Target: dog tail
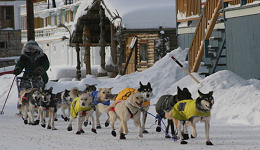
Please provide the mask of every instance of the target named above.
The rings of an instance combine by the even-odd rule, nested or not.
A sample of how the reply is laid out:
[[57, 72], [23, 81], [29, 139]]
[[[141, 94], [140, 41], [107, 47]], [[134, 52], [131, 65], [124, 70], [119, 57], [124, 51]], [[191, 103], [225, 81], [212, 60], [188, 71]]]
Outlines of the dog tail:
[[111, 107], [103, 104], [102, 103], [98, 103], [98, 105], [97, 105], [100, 112], [106, 112], [107, 113]]
[[79, 89], [76, 87], [75, 87], [71, 89], [69, 93], [70, 97], [73, 99], [77, 97], [78, 97], [78, 93]]

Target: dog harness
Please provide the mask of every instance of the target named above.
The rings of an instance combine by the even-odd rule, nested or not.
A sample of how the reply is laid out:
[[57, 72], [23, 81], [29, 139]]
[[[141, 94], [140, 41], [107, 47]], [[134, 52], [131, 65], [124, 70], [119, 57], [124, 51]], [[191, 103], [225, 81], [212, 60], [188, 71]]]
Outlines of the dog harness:
[[92, 103], [94, 106], [98, 104], [98, 103], [102, 103], [104, 105], [108, 105], [106, 106], [110, 105], [110, 100], [103, 102], [100, 101], [97, 96], [99, 91], [95, 91], [91, 93], [92, 101]]
[[[118, 93], [117, 97], [116, 97], [115, 101], [124, 100], [126, 100], [131, 94], [131, 92], [137, 93], [139, 91], [133, 88], [126, 88], [124, 89]], [[145, 106], [149, 106], [150, 105], [150, 101], [148, 100], [146, 101], [144, 101], [142, 105], [144, 107]]]
[[206, 117], [211, 115], [210, 111], [203, 113], [205, 112], [201, 112], [196, 109], [196, 100], [182, 100], [175, 104], [173, 108], [172, 109], [172, 113], [173, 117], [179, 120], [186, 121], [184, 120], [188, 120], [192, 117]]
[[[81, 104], [77, 101], [79, 101], [79, 97], [76, 97], [72, 102], [70, 108], [70, 112], [72, 117], [76, 118], [77, 117], [77, 113], [81, 111], [88, 111], [92, 109], [92, 108], [91, 104], [89, 107], [85, 108], [79, 105]], [[83, 114], [84, 116], [84, 113]]]
[[[127, 106], [127, 109], [131, 116], [130, 118], [131, 118], [135, 117], [133, 116], [137, 114], [139, 110], [135, 113], [133, 114], [129, 108]], [[115, 112], [115, 107], [113, 107], [108, 110], [110, 110]], [[123, 101], [118, 101], [115, 105], [115, 106], [119, 103]]]

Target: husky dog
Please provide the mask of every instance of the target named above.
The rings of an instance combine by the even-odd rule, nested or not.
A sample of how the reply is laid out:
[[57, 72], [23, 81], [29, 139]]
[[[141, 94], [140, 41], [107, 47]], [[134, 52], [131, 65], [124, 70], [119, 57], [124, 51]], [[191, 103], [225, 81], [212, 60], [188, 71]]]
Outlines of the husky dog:
[[[68, 110], [68, 116], [70, 116], [70, 107], [72, 100], [70, 96], [70, 91], [66, 89], [65, 90], [56, 94], [55, 93], [55, 98], [57, 106], [57, 111], [60, 107], [62, 112], [62, 113], [61, 117], [65, 120], [63, 121], [68, 121], [69, 119], [66, 114], [65, 111], [67, 108]], [[56, 119], [56, 115], [55, 113], [55, 117]]]
[[96, 91], [97, 87], [96, 89], [97, 84], [89, 85], [90, 84], [86, 84], [85, 83], [86, 87], [84, 91], [86, 94], [86, 92], [90, 92], [90, 93], [94, 91]]
[[142, 94], [143, 96], [144, 101], [142, 107], [142, 111], [143, 115], [142, 120], [142, 127], [143, 133], [150, 133], [146, 130], [145, 129], [145, 125], [147, 116], [147, 112], [149, 108], [150, 104], [150, 99], [151, 99], [153, 95], [152, 90], [153, 90], [149, 81], [147, 84], [148, 85], [143, 85], [140, 80], [140, 83], [139, 81], [140, 86], [137, 90], [133, 88], [126, 88], [119, 92], [117, 95], [113, 94], [108, 95], [108, 98], [111, 99], [115, 99], [115, 101], [124, 100], [128, 98], [131, 94], [131, 92], [137, 93], [138, 92]]
[[[98, 104], [100, 103], [104, 105], [110, 105], [110, 99], [108, 99], [108, 95], [112, 94], [111, 93], [111, 90], [113, 87], [109, 88], [99, 88], [99, 91], [95, 91], [91, 93], [92, 100], [92, 104], [94, 108], [96, 116], [96, 119], [97, 129], [101, 129], [100, 119], [99, 119], [102, 114], [102, 113], [99, 109], [99, 108]], [[108, 118], [105, 123], [105, 127], [109, 126], [109, 115]]]
[[146, 130], [145, 129], [145, 125], [147, 117], [147, 112], [149, 109], [150, 103], [150, 99], [151, 99], [153, 95], [152, 90], [153, 90], [149, 81], [147, 85], [144, 85], [140, 82], [139, 81], [140, 87], [139, 86], [138, 90], [143, 96], [144, 100], [142, 111], [143, 116], [142, 119], [142, 129], [143, 133], [150, 133]]
[[[158, 125], [156, 129], [157, 132], [160, 132], [161, 130], [161, 122], [162, 118], [165, 118], [165, 111], [172, 109], [172, 108], [177, 102], [181, 100], [185, 100], [192, 99], [191, 94], [187, 88], [183, 88], [183, 90], [180, 89], [178, 85], [177, 88], [177, 94], [175, 95], [164, 95], [160, 97], [156, 104], [156, 109], [158, 121]], [[169, 119], [167, 125], [166, 129], [166, 133], [165, 138], [170, 138], [169, 134], [168, 136], [169, 130], [170, 125], [171, 127], [171, 132], [174, 136], [175, 135], [174, 126], [172, 120]]]
[[193, 138], [197, 136], [197, 133], [195, 124], [199, 121], [205, 122], [206, 146], [207, 145], [213, 145], [210, 141], [209, 137], [210, 117], [210, 112], [214, 103], [213, 92], [213, 91], [208, 92], [210, 93], [205, 94], [201, 93], [198, 89], [199, 97], [195, 100], [186, 100], [180, 101], [176, 104], [174, 106], [170, 111], [165, 112], [165, 117], [168, 119], [173, 119], [174, 123], [177, 128], [178, 133], [178, 137], [181, 141], [181, 144], [187, 144], [187, 143], [183, 138], [181, 132], [181, 128], [183, 121], [188, 120], [189, 120], [184, 126], [184, 132], [187, 133], [187, 126], [190, 124], [192, 128], [192, 135], [191, 137]]
[[44, 111], [49, 109], [50, 113], [50, 117], [49, 117], [47, 129], [57, 130], [54, 126], [55, 113], [57, 112], [56, 104], [52, 93], [53, 88], [51, 87], [47, 90], [43, 90], [41, 89], [42, 96], [41, 97], [39, 103], [39, 107], [38, 112], [40, 116], [40, 119], [41, 125], [44, 129], [46, 125], [45, 126], [44, 117]]
[[39, 113], [38, 113], [37, 118], [36, 122], [35, 120], [34, 122], [34, 113], [36, 109], [37, 111], [38, 112], [39, 104], [39, 102], [42, 96], [40, 89], [33, 89], [32, 94], [32, 95], [29, 100], [29, 114], [30, 112], [29, 119], [29, 124], [33, 125], [37, 125], [39, 124], [39, 120], [40, 118]]
[[91, 117], [92, 127], [92, 132], [96, 133], [96, 130], [94, 125], [94, 121], [92, 105], [92, 99], [90, 95], [90, 93], [84, 93], [78, 92], [79, 97], [76, 97], [72, 102], [70, 108], [70, 114], [69, 125], [67, 128], [68, 131], [72, 131], [72, 122], [76, 117], [77, 119], [77, 130], [76, 134], [79, 134], [84, 133], [83, 128], [82, 130], [82, 125], [84, 120], [86, 116], [87, 115]]
[[131, 92], [131, 94], [126, 100], [116, 101], [111, 104], [112, 105], [107, 106], [102, 104], [98, 104], [98, 106], [102, 112], [108, 112], [111, 124], [112, 133], [111, 131], [111, 133], [115, 138], [116, 134], [114, 124], [117, 119], [117, 117], [120, 121], [120, 126], [119, 131], [120, 139], [126, 139], [125, 135], [128, 134], [127, 122], [129, 119], [133, 119], [134, 120], [134, 124], [139, 128], [139, 137], [143, 137], [142, 129], [140, 119], [142, 105], [144, 101], [143, 99], [143, 95], [140, 93]]
[[22, 107], [20, 107], [20, 111], [22, 112], [22, 119], [24, 120], [24, 124], [28, 124], [28, 120], [27, 119], [28, 115], [29, 101], [30, 97], [31, 99], [33, 88], [27, 89], [26, 88], [20, 92], [20, 96], [18, 100], [18, 104]]

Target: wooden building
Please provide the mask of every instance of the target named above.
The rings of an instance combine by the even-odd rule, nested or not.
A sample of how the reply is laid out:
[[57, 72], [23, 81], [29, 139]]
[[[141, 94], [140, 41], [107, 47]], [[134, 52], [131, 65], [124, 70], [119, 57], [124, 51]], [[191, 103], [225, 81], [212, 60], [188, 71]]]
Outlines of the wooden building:
[[188, 0], [190, 1], [182, 0], [177, 0], [177, 25], [178, 46], [182, 48], [189, 48], [189, 66], [191, 72], [198, 72], [199, 67], [203, 61], [203, 65], [207, 66], [210, 71], [204, 74], [211, 74], [219, 70], [227, 69], [235, 73], [244, 78], [248, 79], [253, 78], [260, 79], [260, 50], [259, 52], [260, 46], [259, 42], [260, 36], [260, 24], [259, 20], [260, 14], [260, 2], [255, 0], [221, 0], [223, 1], [215, 0]]
[[[101, 0], [91, 0], [82, 3], [79, 8], [78, 12], [84, 15], [78, 15], [75, 21], [75, 27], [72, 33], [72, 46], [78, 47], [83, 46], [85, 47], [84, 61], [86, 65], [86, 74], [91, 74], [90, 55], [90, 46], [100, 46], [101, 66], [104, 71], [98, 75], [102, 76], [111, 71], [113, 77], [118, 74], [128, 74], [137, 71], [142, 71], [150, 67], [159, 59], [161, 55], [165, 54], [167, 50], [169, 51], [177, 48], [177, 42], [175, 24], [176, 21], [174, 4], [169, 0], [155, 1], [157, 0], [151, 0], [150, 3], [159, 5], [157, 7], [149, 8], [150, 4], [139, 10], [135, 10], [134, 8], [142, 2], [136, 0], [127, 2], [117, 1], [113, 1], [109, 2]], [[111, 54], [113, 62], [112, 64], [106, 64], [104, 50], [106, 46], [110, 46]], [[133, 9], [132, 11], [128, 12], [123, 12], [126, 7]], [[153, 16], [154, 12], [162, 16]], [[172, 14], [172, 15], [163, 16], [163, 14]], [[150, 21], [149, 25], [144, 22]], [[153, 18], [158, 18], [157, 20], [153, 20]], [[142, 17], [147, 17], [141, 20]], [[171, 18], [167, 17], [171, 16]]]

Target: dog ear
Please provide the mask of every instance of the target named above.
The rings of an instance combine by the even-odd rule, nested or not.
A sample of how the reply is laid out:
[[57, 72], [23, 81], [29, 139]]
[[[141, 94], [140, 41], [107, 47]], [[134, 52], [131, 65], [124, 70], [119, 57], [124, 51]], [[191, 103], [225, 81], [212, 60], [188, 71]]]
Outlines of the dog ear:
[[210, 91], [209, 94], [210, 95], [212, 96], [213, 95], [213, 91]]
[[200, 90], [198, 90], [199, 95], [202, 99], [203, 93], [200, 92]]
[[183, 92], [182, 91], [178, 85], [177, 87], [177, 91], [178, 89], [177, 93]]
[[150, 87], [151, 87], [151, 85], [149, 81], [147, 85]]
[[79, 96], [83, 94], [79, 91], [77, 92]]
[[51, 92], [52, 92], [53, 88], [54, 87], [51, 87], [47, 90]]
[[139, 83], [141, 87], [143, 86], [141, 82], [141, 80]]
[[86, 86], [87, 89], [90, 85], [89, 84], [85, 84]]
[[110, 90], [114, 88], [112, 87], [109, 88]]

